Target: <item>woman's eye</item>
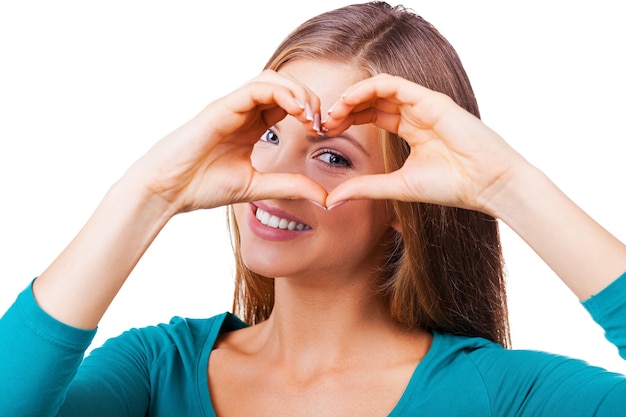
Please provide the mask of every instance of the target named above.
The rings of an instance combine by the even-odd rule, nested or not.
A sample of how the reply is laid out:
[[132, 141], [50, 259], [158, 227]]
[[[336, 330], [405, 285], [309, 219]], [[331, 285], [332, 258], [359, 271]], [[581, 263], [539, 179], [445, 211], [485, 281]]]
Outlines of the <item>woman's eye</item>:
[[317, 154], [316, 158], [329, 165], [335, 167], [350, 168], [352, 165], [351, 161], [339, 154], [335, 152], [328, 151], [322, 151]]
[[273, 131], [273, 130], [269, 129], [261, 136], [260, 140], [272, 144], [277, 144], [279, 143], [279, 139], [277, 134]]

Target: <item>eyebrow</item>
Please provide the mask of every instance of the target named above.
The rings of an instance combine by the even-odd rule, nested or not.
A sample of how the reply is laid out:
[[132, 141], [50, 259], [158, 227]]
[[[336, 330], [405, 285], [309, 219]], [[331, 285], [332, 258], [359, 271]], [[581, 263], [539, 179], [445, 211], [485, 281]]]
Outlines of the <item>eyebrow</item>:
[[306, 139], [310, 142], [315, 143], [322, 142], [326, 140], [333, 139], [341, 139], [346, 140], [362, 152], [368, 157], [372, 157], [370, 155], [360, 142], [353, 136], [345, 132], [341, 134], [336, 136], [319, 136], [307, 135]]

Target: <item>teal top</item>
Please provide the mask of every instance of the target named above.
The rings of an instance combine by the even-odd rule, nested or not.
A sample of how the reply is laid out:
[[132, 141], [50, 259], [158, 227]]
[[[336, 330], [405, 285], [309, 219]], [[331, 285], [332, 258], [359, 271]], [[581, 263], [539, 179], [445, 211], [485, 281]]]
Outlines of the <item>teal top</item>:
[[[132, 417], [214, 416], [207, 378], [208, 361], [217, 335], [247, 326], [229, 312], [207, 319], [186, 319], [175, 317], [167, 324], [128, 331], [108, 341], [83, 360], [83, 356], [95, 333], [71, 327], [57, 321], [45, 313], [36, 303], [29, 287], [21, 294], [0, 321], [0, 414], [5, 417], [52, 416], [75, 417]], [[537, 351], [508, 350], [488, 340], [435, 332], [431, 348], [417, 367], [403, 395], [389, 416], [569, 416], [626, 416], [626, 377], [591, 366], [582, 361]], [[621, 278], [583, 304], [606, 332], [607, 338], [618, 347], [621, 356], [626, 359], [626, 273]]]

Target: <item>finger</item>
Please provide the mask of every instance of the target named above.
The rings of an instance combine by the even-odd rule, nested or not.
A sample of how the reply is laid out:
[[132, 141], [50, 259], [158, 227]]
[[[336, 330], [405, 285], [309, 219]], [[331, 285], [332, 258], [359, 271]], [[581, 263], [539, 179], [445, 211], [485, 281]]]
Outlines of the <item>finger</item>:
[[246, 200], [250, 201], [266, 199], [304, 199], [312, 201], [320, 205], [324, 205], [327, 197], [327, 191], [319, 184], [306, 176], [298, 174], [280, 173], [256, 173], [251, 182], [247, 192]]
[[271, 83], [283, 86], [290, 90], [300, 111], [288, 113], [297, 118], [308, 128], [319, 134], [321, 130], [320, 100], [314, 92], [298, 80], [285, 73], [281, 73], [271, 70], [265, 70], [258, 78], [259, 81]]
[[366, 109], [350, 114], [342, 120], [333, 120], [333, 123], [324, 124], [325, 133], [330, 136], [338, 135], [353, 125], [372, 124], [384, 130], [394, 133], [398, 133], [402, 117], [399, 113], [391, 113], [374, 108], [366, 108]]
[[[319, 99], [311, 92], [304, 88], [294, 84], [291, 88], [283, 86], [275, 87], [275, 91], [260, 88], [254, 92], [252, 98], [260, 105], [267, 104], [269, 105], [274, 104], [283, 109], [287, 113], [299, 120], [307, 130], [317, 133], [321, 133], [321, 117], [319, 111]], [[263, 112], [267, 128], [274, 125], [286, 115], [279, 112], [272, 112], [272, 108]], [[295, 89], [300, 91], [293, 91]]]
[[256, 80], [247, 84], [243, 87], [216, 101], [207, 106], [197, 117], [194, 124], [202, 129], [208, 129], [221, 137], [226, 137], [238, 131], [243, 133], [248, 129], [253, 129], [254, 133], [260, 135], [263, 130], [272, 126], [283, 118], [287, 114], [292, 115], [301, 121], [309, 130], [313, 131], [313, 121], [308, 120], [307, 114], [312, 112], [309, 105], [303, 105], [301, 100], [311, 100], [309, 95], [301, 99], [295, 95], [303, 95], [301, 87], [298, 92], [284, 85]]
[[403, 183], [401, 176], [395, 172], [388, 174], [381, 174], [361, 176], [350, 179], [339, 185], [331, 191], [326, 199], [326, 207], [332, 207], [345, 201], [352, 200], [368, 199], [379, 200], [389, 200], [412, 201], [413, 199], [407, 192], [407, 188]]
[[261, 112], [261, 116], [263, 120], [266, 127], [270, 127], [276, 125], [280, 121], [285, 118], [288, 112], [281, 107], [275, 106]]
[[446, 111], [458, 106], [446, 95], [431, 90], [402, 78], [384, 74], [361, 81], [350, 87], [332, 107], [325, 126], [330, 128], [334, 127], [333, 120], [341, 120], [347, 117], [350, 113], [363, 111], [363, 107], [375, 108], [386, 113], [400, 113], [402, 109], [409, 106], [414, 108], [413, 117], [422, 127], [427, 128], [434, 127]]
[[304, 114], [305, 110], [305, 105], [303, 106], [302, 100], [306, 100], [309, 98], [301, 91], [294, 91], [294, 88], [280, 84], [265, 82], [256, 82], [249, 85], [247, 89], [241, 93], [249, 95], [249, 101], [241, 111], [244, 112], [252, 111], [261, 106], [266, 106], [271, 107], [277, 105], [293, 116], [299, 116]]
[[337, 104], [333, 111], [339, 113], [342, 109], [342, 105], [352, 108], [365, 103], [374, 103], [379, 104], [385, 102], [388, 104], [415, 104], [441, 94], [400, 77], [392, 76], [386, 74], [382, 74], [377, 76], [360, 81], [347, 89]]

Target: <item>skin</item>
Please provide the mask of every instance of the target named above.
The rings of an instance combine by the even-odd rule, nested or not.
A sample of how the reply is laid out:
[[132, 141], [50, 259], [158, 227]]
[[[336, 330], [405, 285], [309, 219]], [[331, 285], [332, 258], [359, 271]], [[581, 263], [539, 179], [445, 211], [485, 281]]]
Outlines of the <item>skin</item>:
[[[331, 281], [335, 283], [361, 281], [363, 276], [373, 276], [372, 270], [380, 264], [381, 251], [380, 243], [389, 238], [394, 221], [383, 200], [358, 200], [328, 211], [305, 200], [281, 200], [274, 199], [261, 202], [266, 210], [277, 209], [306, 223], [312, 229], [293, 233], [293, 237], [286, 241], [274, 241], [257, 236], [248, 224], [253, 213], [250, 203], [235, 205], [235, 214], [240, 228], [243, 256], [248, 267], [258, 273], [273, 277], [303, 277], [298, 281], [319, 282], [332, 271]], [[315, 181], [328, 191], [350, 178], [362, 175], [384, 173], [384, 166], [378, 131], [374, 125], [351, 126], [338, 137], [311, 136], [298, 120], [289, 116], [272, 128], [278, 144], [260, 141], [256, 144], [251, 156], [253, 167], [262, 172], [300, 173]], [[362, 78], [348, 66], [329, 63], [312, 63], [308, 61], [295, 61], [284, 66], [279, 73], [297, 80], [312, 89], [321, 100], [322, 106], [332, 104], [342, 91]], [[340, 162], [328, 163], [332, 157]], [[320, 77], [320, 73], [333, 75]]]
[[[218, 341], [209, 361], [210, 392], [218, 414], [238, 416], [255, 415], [301, 415], [305, 412], [328, 416], [343, 415], [378, 416], [388, 414], [401, 396], [415, 368], [430, 346], [432, 335], [419, 331], [409, 333], [393, 322], [383, 301], [375, 291], [376, 272], [382, 261], [383, 244], [391, 237], [394, 222], [383, 200], [365, 200], [353, 201], [329, 211], [302, 200], [273, 200], [263, 200], [263, 206], [281, 210], [304, 221], [312, 229], [293, 233], [291, 239], [275, 241], [259, 236], [248, 226], [252, 212], [248, 204], [237, 205], [235, 211], [241, 234], [242, 253], [247, 266], [256, 272], [275, 277], [276, 301], [271, 317], [257, 326], [227, 334]], [[296, 118], [288, 117], [272, 129], [278, 133], [279, 144], [259, 142], [252, 152], [252, 162], [257, 170], [305, 174], [330, 191], [346, 180], [362, 175], [384, 173], [384, 165], [378, 129], [370, 124], [350, 127], [341, 134], [352, 137], [356, 144], [343, 138], [316, 136], [308, 140], [309, 133]], [[308, 86], [321, 101], [322, 109], [337, 100], [341, 92], [361, 79], [351, 66], [327, 62], [295, 61], [285, 65], [279, 72]], [[329, 154], [319, 151], [339, 153], [350, 160], [351, 167], [328, 165]]]
[[409, 201], [422, 201], [467, 208], [485, 212], [503, 221], [522, 237], [555, 272], [580, 300], [585, 300], [603, 289], [626, 270], [626, 246], [592, 219], [540, 171], [529, 163], [506, 143], [499, 135], [463, 109], [455, 105], [449, 97], [436, 93], [397, 77], [382, 74], [351, 86], [334, 106], [324, 126], [330, 135], [352, 124], [373, 123], [379, 127], [399, 134], [411, 145], [411, 154], [402, 168], [390, 174], [356, 178], [339, 186], [327, 197], [326, 204], [332, 205], [340, 201], [358, 198], [385, 198]]
[[[527, 241], [582, 301], [600, 291], [626, 270], [626, 247], [575, 205], [545, 176], [506, 144], [497, 134], [442, 95], [402, 79], [383, 74], [369, 79], [352, 78], [343, 65], [303, 61], [291, 63], [278, 73], [268, 70], [232, 93], [213, 102], [190, 121], [158, 142], [112, 187], [80, 233], [34, 283], [35, 298], [44, 310], [59, 320], [75, 327], [94, 328], [143, 253], [172, 216], [188, 211], [237, 203], [238, 223], [246, 225], [248, 202], [261, 202], [309, 222], [312, 230], [291, 241], [295, 256], [288, 255], [284, 243], [263, 241], [244, 225], [242, 233], [246, 261], [252, 268], [277, 278], [275, 312], [269, 320], [257, 326], [221, 337], [208, 366], [211, 394], [220, 415], [384, 415], [394, 406], [413, 370], [429, 347], [430, 337], [422, 332], [407, 333], [393, 324], [370, 288], [380, 244], [394, 228], [394, 219], [387, 215], [383, 200], [424, 201], [481, 210], [502, 220]], [[319, 131], [332, 138], [348, 131], [366, 146], [372, 158], [356, 163], [352, 171], [329, 171], [314, 154], [325, 141], [310, 144], [306, 136], [319, 137]], [[402, 169], [383, 175], [370, 133], [373, 126], [401, 134], [411, 146], [412, 152]], [[268, 128], [279, 125], [280, 145], [258, 144], [258, 140]], [[327, 139], [333, 149], [352, 152], [343, 141]], [[356, 238], [349, 246], [340, 245], [348, 231]], [[321, 206], [330, 207], [350, 201], [327, 212]], [[370, 399], [359, 392], [377, 392]], [[358, 222], [365, 222], [371, 233]]]

